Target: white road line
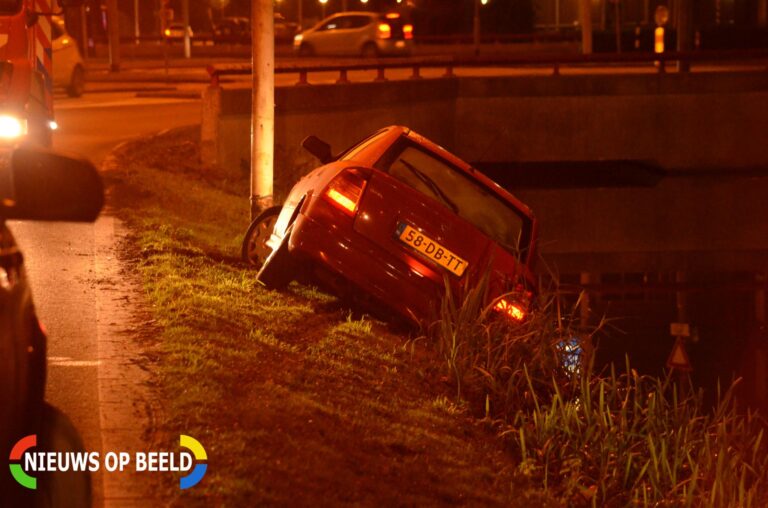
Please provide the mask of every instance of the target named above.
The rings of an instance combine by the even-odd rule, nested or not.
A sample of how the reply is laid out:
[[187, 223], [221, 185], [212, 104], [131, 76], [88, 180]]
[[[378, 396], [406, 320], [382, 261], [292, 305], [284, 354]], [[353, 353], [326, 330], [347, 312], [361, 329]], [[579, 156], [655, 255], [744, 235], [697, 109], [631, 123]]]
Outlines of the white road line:
[[100, 364], [100, 360], [74, 360], [69, 357], [61, 357], [50, 356], [48, 359], [48, 366], [67, 367], [96, 367]]

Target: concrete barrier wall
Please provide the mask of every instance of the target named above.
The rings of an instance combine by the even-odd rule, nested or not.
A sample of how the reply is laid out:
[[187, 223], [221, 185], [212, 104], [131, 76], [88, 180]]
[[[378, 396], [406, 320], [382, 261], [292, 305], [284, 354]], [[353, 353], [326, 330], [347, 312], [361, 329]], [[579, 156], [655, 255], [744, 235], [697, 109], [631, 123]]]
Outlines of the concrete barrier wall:
[[[768, 167], [768, 73], [650, 74], [609, 75], [467, 78], [285, 87], [276, 89], [276, 186], [278, 194], [299, 174], [311, 167], [311, 159], [298, 148], [303, 137], [315, 133], [339, 150], [386, 124], [406, 124], [472, 162], [622, 159], [654, 160], [666, 169], [687, 169]], [[247, 167], [250, 154], [250, 90], [245, 88], [217, 88], [206, 90], [203, 108], [203, 151], [206, 161], [230, 168]]]
[[[445, 79], [278, 88], [276, 94], [275, 198], [280, 201], [296, 179], [317, 164], [299, 145], [304, 137], [314, 133], [339, 150], [389, 124], [406, 124], [471, 162], [637, 159], [655, 161], [679, 176], [662, 180], [656, 187], [548, 190], [510, 189], [531, 206], [542, 222], [541, 251], [566, 271], [701, 269], [768, 270], [768, 176], [768, 151], [768, 74], [762, 73], [531, 77]], [[203, 122], [203, 151], [208, 163], [247, 170], [250, 151], [250, 89], [215, 89], [207, 91]]]
[[456, 145], [466, 159], [474, 161], [522, 161], [628, 159], [654, 160], [666, 169], [736, 168], [768, 165], [768, 144], [765, 136], [758, 134], [768, 132], [768, 73], [752, 74], [712, 74], [697, 74], [537, 77], [523, 79], [497, 78], [462, 80], [456, 102], [457, 129], [464, 124], [473, 128], [462, 129]]

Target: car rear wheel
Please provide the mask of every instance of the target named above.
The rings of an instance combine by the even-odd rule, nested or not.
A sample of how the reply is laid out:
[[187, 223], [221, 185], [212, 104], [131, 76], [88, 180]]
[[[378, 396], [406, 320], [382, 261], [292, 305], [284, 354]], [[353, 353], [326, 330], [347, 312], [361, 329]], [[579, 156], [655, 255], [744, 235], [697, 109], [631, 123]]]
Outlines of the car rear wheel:
[[361, 51], [361, 56], [365, 58], [375, 58], [379, 56], [379, 52], [378, 48], [375, 43], [369, 42], [364, 44]]
[[293, 229], [293, 224], [287, 230], [282, 240], [278, 246], [269, 256], [265, 261], [257, 276], [257, 280], [262, 284], [269, 289], [283, 289], [292, 281], [296, 272], [296, 264], [288, 249], [289, 240]]
[[258, 269], [261, 268], [268, 256], [271, 254], [272, 250], [266, 243], [270, 237], [275, 224], [282, 208], [281, 206], [276, 206], [267, 209], [252, 221], [246, 233], [243, 241], [241, 253], [243, 261], [253, 266]]
[[67, 90], [67, 94], [71, 97], [80, 97], [84, 93], [85, 85], [85, 72], [82, 66], [77, 65], [73, 70]]

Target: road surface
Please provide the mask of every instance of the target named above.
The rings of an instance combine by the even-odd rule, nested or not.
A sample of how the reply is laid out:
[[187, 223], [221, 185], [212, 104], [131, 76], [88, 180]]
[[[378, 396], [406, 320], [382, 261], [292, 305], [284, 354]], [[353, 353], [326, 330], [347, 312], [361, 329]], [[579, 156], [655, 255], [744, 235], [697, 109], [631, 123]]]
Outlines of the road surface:
[[[88, 451], [103, 450], [102, 428], [105, 424], [105, 416], [101, 411], [107, 403], [112, 404], [112, 414], [122, 411], [129, 414], [128, 395], [122, 401], [119, 394], [111, 393], [109, 401], [99, 400], [105, 378], [120, 378], [121, 372], [104, 372], [103, 352], [120, 346], [111, 329], [124, 329], [125, 307], [132, 305], [131, 296], [123, 291], [117, 292], [120, 267], [114, 256], [115, 231], [120, 222], [105, 214], [94, 224], [12, 222], [10, 226], [23, 250], [39, 317], [47, 329], [49, 366], [46, 398], [67, 414], [81, 433]], [[200, 107], [198, 101], [170, 99], [137, 99], [132, 92], [91, 94], [79, 99], [56, 98], [56, 117], [60, 127], [54, 138], [54, 148], [85, 155], [98, 165], [113, 146], [137, 136], [183, 125], [199, 123]], [[94, 491], [97, 507], [103, 503], [102, 477], [95, 476]], [[110, 344], [99, 344], [111, 338]]]

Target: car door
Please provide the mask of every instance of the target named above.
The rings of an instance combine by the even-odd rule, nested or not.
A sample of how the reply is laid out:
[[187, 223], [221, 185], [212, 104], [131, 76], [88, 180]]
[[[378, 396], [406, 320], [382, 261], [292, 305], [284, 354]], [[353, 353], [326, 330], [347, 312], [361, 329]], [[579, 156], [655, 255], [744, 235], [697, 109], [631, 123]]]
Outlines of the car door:
[[336, 54], [339, 44], [336, 38], [339, 25], [338, 19], [342, 16], [334, 16], [320, 26], [305, 39], [310, 44], [317, 55], [323, 55]]

